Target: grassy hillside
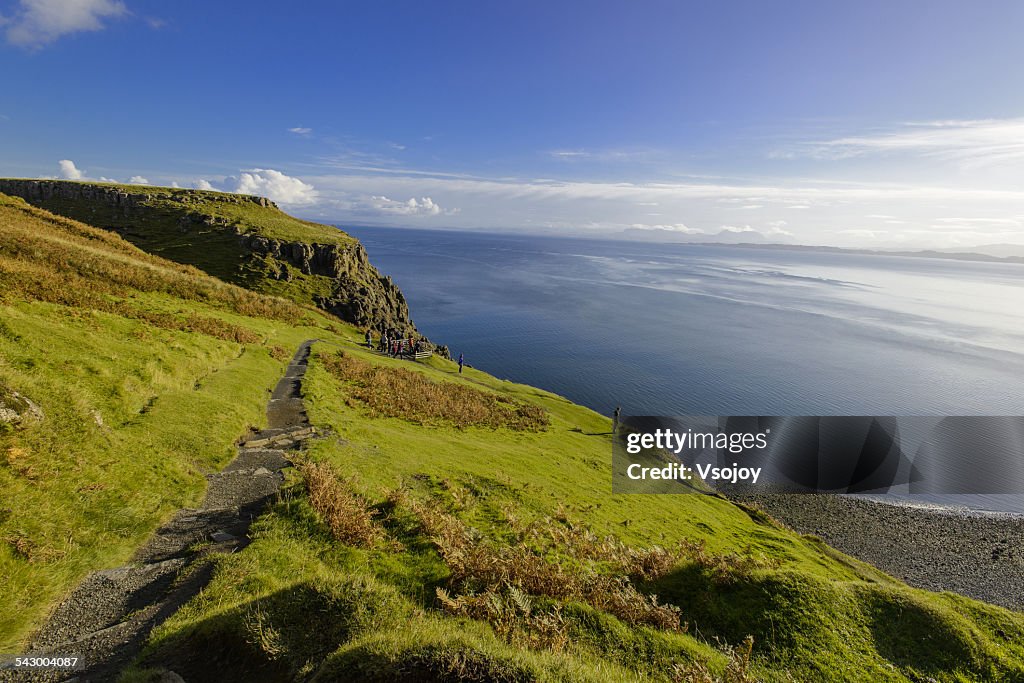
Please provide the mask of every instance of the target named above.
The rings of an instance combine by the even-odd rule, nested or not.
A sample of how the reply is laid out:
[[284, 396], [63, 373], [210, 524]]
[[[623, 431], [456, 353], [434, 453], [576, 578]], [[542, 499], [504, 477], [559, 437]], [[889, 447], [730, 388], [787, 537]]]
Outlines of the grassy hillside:
[[[95, 226], [118, 230], [127, 239], [147, 252], [181, 263], [194, 265], [206, 272], [230, 281], [239, 277], [240, 258], [238, 234], [252, 234], [287, 242], [319, 243], [345, 246], [355, 243], [354, 238], [333, 227], [300, 220], [280, 211], [275, 205], [260, 198], [221, 192], [92, 182], [59, 181], [58, 187], [85, 192], [97, 189], [111, 191], [95, 193], [89, 198], [67, 192], [58, 192], [44, 199], [32, 200], [33, 204], [57, 214], [79, 220]], [[131, 200], [127, 203], [108, 200], [108, 196], [116, 200], [118, 193]]]
[[610, 495], [609, 419], [535, 388], [505, 382], [472, 370], [460, 376], [452, 363], [438, 359], [412, 367], [353, 347], [322, 342], [316, 346], [305, 389], [312, 420], [330, 433], [306, 454], [308, 461], [280, 503], [257, 523], [254, 545], [220, 561], [211, 588], [156, 632], [147, 654], [128, 680], [144, 680], [163, 665], [201, 681], [204, 675], [188, 657], [216, 656], [228, 680], [243, 680], [259, 667], [275, 673], [267, 680], [397, 680], [941, 681], [1024, 681], [1024, 615], [956, 596], [912, 589], [873, 568], [779, 526], [764, 514], [712, 496]]
[[437, 358], [419, 365], [380, 357], [356, 346], [358, 331], [293, 302], [255, 294], [146, 253], [113, 235], [0, 196], [0, 397], [14, 391], [40, 405], [46, 417], [0, 432], [0, 651], [16, 651], [59, 598], [90, 570], [121, 565], [164, 518], [201, 498], [205, 473], [225, 465], [245, 428], [262, 423], [268, 391], [301, 339], [318, 338], [304, 388], [311, 419], [325, 435], [304, 452], [281, 498], [253, 525], [253, 543], [239, 553], [215, 557], [212, 584], [156, 631], [126, 681], [154, 680], [168, 668], [190, 681], [333, 680], [998, 681], [1024, 681], [1024, 615], [949, 594], [934, 594], [909, 587], [812, 539], [789, 531], [761, 513], [709, 495], [611, 495], [609, 420], [548, 392], [503, 381]]
[[282, 212], [266, 198], [218, 192], [104, 183], [0, 178], [0, 193], [19, 196], [39, 208], [115, 232], [148, 253], [197, 268], [220, 279], [262, 293], [318, 307], [354, 324], [412, 331], [404, 295], [371, 265], [360, 242], [334, 227], [300, 220]]
[[0, 652], [13, 651], [57, 599], [90, 570], [122, 564], [155, 527], [177, 509], [200, 499], [205, 482], [202, 475], [225, 464], [234, 455], [234, 442], [250, 426], [263, 424], [267, 392], [275, 383], [298, 342], [311, 337], [335, 338], [332, 321], [319, 312], [224, 284], [200, 272], [147, 255], [116, 236], [27, 206], [23, 201], [0, 195], [0, 386], [28, 397], [44, 410], [44, 420], [16, 429], [0, 425]]
[[[129, 196], [142, 196], [146, 206], [166, 211], [178, 219], [184, 210], [221, 219], [223, 223], [240, 226], [242, 232], [250, 232], [285, 241], [315, 242], [329, 244], [348, 244], [355, 239], [334, 227], [298, 219], [282, 211], [273, 203], [261, 197], [216, 191], [87, 181], [55, 181], [62, 185], [107, 188]], [[51, 200], [60, 211], [52, 211], [59, 214], [88, 211], [94, 214], [98, 222], [105, 220], [121, 221], [114, 211], [105, 215], [97, 208], [79, 200], [55, 198]]]

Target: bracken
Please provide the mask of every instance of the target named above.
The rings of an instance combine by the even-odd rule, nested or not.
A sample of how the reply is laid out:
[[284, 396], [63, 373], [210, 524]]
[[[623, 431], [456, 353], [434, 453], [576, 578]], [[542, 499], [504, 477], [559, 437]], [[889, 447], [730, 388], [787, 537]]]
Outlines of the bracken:
[[372, 416], [399, 418], [418, 424], [433, 426], [450, 425], [460, 429], [471, 427], [505, 428], [517, 431], [543, 431], [550, 423], [545, 410], [537, 406], [506, 398], [453, 382], [433, 382], [421, 373], [405, 369], [375, 365], [339, 351], [339, 354], [321, 356], [321, 361], [328, 372], [347, 383], [350, 394], [356, 399], [366, 405]]

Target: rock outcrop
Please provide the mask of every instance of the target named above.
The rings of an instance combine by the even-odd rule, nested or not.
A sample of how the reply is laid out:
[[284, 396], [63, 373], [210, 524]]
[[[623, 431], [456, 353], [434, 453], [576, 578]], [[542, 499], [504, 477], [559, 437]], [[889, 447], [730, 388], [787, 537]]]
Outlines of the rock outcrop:
[[28, 422], [40, 421], [45, 417], [41, 408], [27, 397], [0, 384], [0, 426], [6, 425], [15, 426], [23, 425]]
[[[309, 303], [358, 326], [414, 333], [416, 328], [410, 318], [406, 299], [390, 277], [382, 276], [370, 262], [361, 243], [333, 227], [300, 221], [280, 212], [275, 203], [263, 197], [186, 189], [127, 186], [51, 180], [0, 179], [0, 193], [21, 197], [35, 206], [99, 227], [112, 230], [143, 249], [202, 270], [245, 287]], [[269, 226], [283, 221], [311, 236], [308, 242], [276, 238]]]
[[240, 242], [248, 252], [277, 263], [276, 278], [287, 279], [292, 277], [290, 266], [303, 275], [329, 278], [332, 282], [331, 293], [314, 296], [314, 304], [348, 322], [365, 327], [396, 329], [406, 333], [414, 331], [405, 297], [389, 276], [381, 276], [372, 265], [363, 246], [357, 241], [342, 245], [282, 241], [257, 235], [240, 235]]

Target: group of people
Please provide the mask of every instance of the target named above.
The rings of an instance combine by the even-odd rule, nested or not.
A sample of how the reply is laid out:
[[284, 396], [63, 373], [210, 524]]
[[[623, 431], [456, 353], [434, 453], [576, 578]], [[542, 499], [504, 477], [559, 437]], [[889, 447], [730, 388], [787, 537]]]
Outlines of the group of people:
[[[379, 341], [376, 348], [380, 352], [395, 358], [408, 358], [415, 359], [417, 353], [430, 349], [427, 340], [416, 338], [413, 334], [406, 338], [398, 330], [381, 327]], [[367, 329], [364, 337], [367, 348], [374, 349], [372, 329]], [[464, 356], [460, 353], [458, 360], [459, 373], [463, 373], [464, 361]]]
[[[414, 336], [405, 337], [397, 330], [392, 329], [382, 331], [376, 349], [380, 352], [395, 358], [415, 358], [416, 354], [422, 351], [428, 350], [427, 342]], [[374, 348], [372, 331], [368, 329], [365, 334], [366, 348]]]

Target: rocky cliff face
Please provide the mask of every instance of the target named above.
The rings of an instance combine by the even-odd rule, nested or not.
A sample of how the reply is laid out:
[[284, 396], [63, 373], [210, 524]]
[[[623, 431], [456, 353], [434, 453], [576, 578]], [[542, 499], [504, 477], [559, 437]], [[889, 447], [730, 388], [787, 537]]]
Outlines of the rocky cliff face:
[[288, 280], [294, 276], [289, 265], [303, 275], [327, 277], [332, 281], [331, 293], [314, 296], [314, 304], [355, 325], [377, 329], [396, 329], [404, 333], [414, 332], [415, 328], [410, 319], [408, 307], [405, 297], [389, 276], [381, 276], [369, 261], [366, 251], [360, 243], [355, 241], [347, 245], [322, 244], [284, 241], [251, 234], [240, 236], [240, 242], [246, 250], [278, 265], [272, 276], [279, 280]]
[[[312, 304], [358, 326], [415, 333], [404, 295], [389, 277], [382, 276], [369, 261], [363, 245], [332, 227], [304, 223], [283, 214], [273, 202], [262, 197], [180, 189], [123, 186], [49, 180], [0, 179], [0, 193], [18, 196], [39, 207], [98, 227], [113, 230], [143, 249], [194, 266], [242, 286]], [[289, 220], [314, 236], [309, 242], [270, 237], [260, 225], [261, 219], [268, 225]], [[323, 243], [315, 241], [317, 233], [324, 238]]]

